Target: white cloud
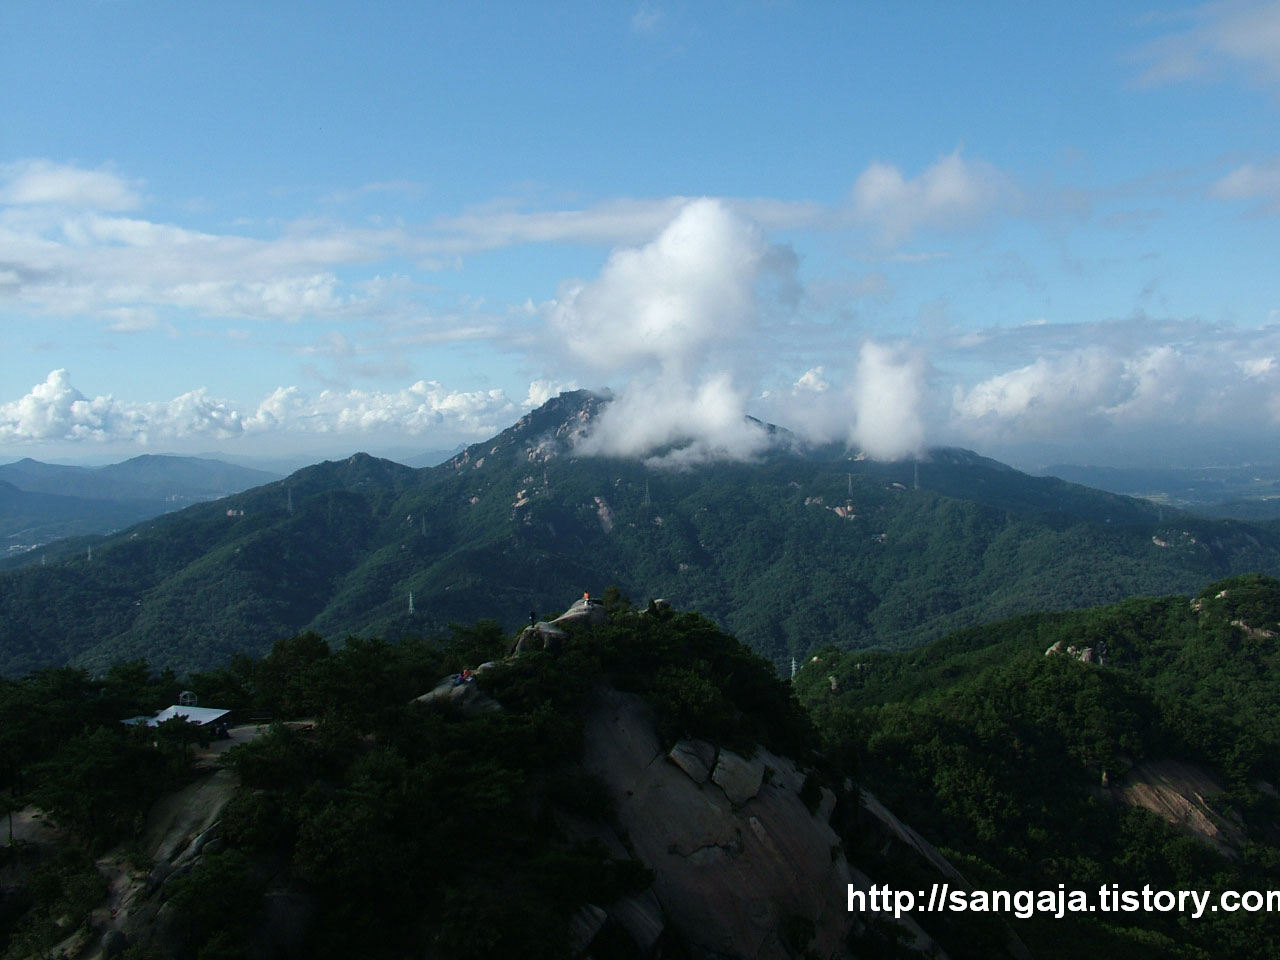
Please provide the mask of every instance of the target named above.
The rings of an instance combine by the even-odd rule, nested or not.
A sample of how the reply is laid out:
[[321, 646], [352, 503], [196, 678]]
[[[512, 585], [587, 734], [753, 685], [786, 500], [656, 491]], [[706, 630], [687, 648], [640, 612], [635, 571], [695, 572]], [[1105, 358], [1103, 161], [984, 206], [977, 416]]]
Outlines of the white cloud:
[[560, 393], [578, 390], [578, 385], [573, 381], [554, 381], [546, 379], [536, 379], [530, 383], [528, 392], [522, 406], [527, 409], [539, 407]]
[[1040, 358], [1026, 366], [990, 377], [967, 390], [956, 387], [952, 408], [956, 417], [978, 431], [986, 428], [998, 434], [1014, 424], [1025, 430], [1050, 434], [1079, 427], [1091, 417], [1099, 417], [1107, 408], [1119, 404], [1124, 396], [1121, 381], [1124, 364], [1103, 350], [1089, 347], [1060, 358]]
[[861, 348], [852, 386], [852, 396], [855, 418], [850, 433], [850, 442], [875, 459], [895, 460], [917, 455], [923, 451], [925, 443], [924, 404], [926, 397], [926, 366], [922, 358], [914, 353], [867, 340]]
[[821, 366], [816, 366], [806, 371], [798, 380], [794, 386], [796, 392], [822, 393], [830, 389], [830, 383], [822, 377], [825, 369]]
[[236, 437], [242, 430], [239, 414], [224, 402], [210, 398], [204, 390], [192, 391], [167, 402], [130, 404], [121, 402], [108, 395], [89, 398], [74, 387], [66, 370], [58, 369], [50, 373], [45, 382], [35, 385], [27, 395], [15, 401], [0, 405], [0, 443], [22, 443], [36, 441], [87, 441], [107, 442], [124, 441], [142, 443], [158, 438], [179, 438], [197, 435], [218, 438]]
[[1272, 356], [1254, 357], [1238, 361], [1238, 365], [1246, 378], [1253, 379], [1265, 377], [1273, 373], [1278, 369], [1276, 358]]
[[1075, 348], [987, 378], [967, 389], [956, 385], [952, 396], [951, 429], [970, 443], [1095, 438], [1108, 431], [1119, 431], [1136, 436], [1193, 428], [1200, 430], [1272, 429], [1280, 423], [1280, 369], [1265, 350], [1275, 348], [1276, 331], [1261, 330], [1203, 339], [1191, 344], [1135, 345], [1126, 352], [1094, 346]]
[[767, 259], [767, 247], [757, 228], [734, 215], [720, 201], [707, 199], [688, 202], [653, 241], [641, 247], [619, 249], [610, 256], [596, 281], [568, 284], [547, 308], [550, 327], [580, 359], [607, 371], [656, 365], [669, 372], [693, 368], [711, 344], [736, 339], [753, 326], [758, 312], [756, 288]]
[[423, 248], [434, 253], [464, 253], [523, 244], [553, 242], [603, 243], [607, 244], [643, 242], [660, 230], [689, 202], [687, 197], [671, 197], [654, 200], [619, 199], [582, 209], [530, 211], [514, 209], [508, 204], [492, 204], [476, 208], [456, 216], [439, 218], [432, 224], [433, 236], [424, 238]]
[[[520, 210], [509, 202], [496, 202], [471, 209], [459, 215], [439, 218], [432, 223], [430, 233], [417, 241], [420, 252], [437, 255], [467, 253], [535, 243], [568, 243], [622, 245], [642, 245], [666, 227], [694, 198], [679, 196], [652, 199], [618, 198], [578, 209]], [[788, 229], [822, 222], [830, 215], [815, 203], [761, 198], [722, 198], [714, 200], [746, 220], [771, 228]]]
[[41, 313], [62, 316], [89, 315], [114, 320], [119, 311], [184, 310], [203, 317], [296, 320], [306, 317], [336, 318], [378, 302], [376, 293], [343, 295], [333, 267], [377, 260], [396, 245], [397, 235], [341, 230], [312, 235], [292, 235], [272, 240], [202, 233], [168, 225], [89, 212], [63, 216], [48, 210], [21, 210], [11, 206], [0, 212], [0, 259], [13, 274], [14, 283], [6, 283], [2, 297]]
[[143, 444], [192, 438], [227, 439], [252, 435], [438, 435], [476, 439], [500, 430], [537, 402], [545, 401], [553, 387], [545, 381], [534, 381], [522, 402], [512, 401], [502, 390], [452, 391], [434, 381], [419, 381], [404, 389], [389, 391], [324, 391], [313, 397], [296, 386], [278, 387], [249, 413], [199, 387], [167, 401], [125, 402], [108, 395], [90, 398], [74, 387], [67, 369], [58, 369], [18, 400], [0, 404], [0, 445], [58, 441]]
[[1154, 86], [1214, 75], [1226, 67], [1239, 66], [1248, 71], [1254, 80], [1269, 83], [1280, 80], [1280, 2], [1216, 2], [1199, 7], [1178, 18], [1190, 21], [1191, 25], [1165, 34], [1144, 45], [1136, 52], [1135, 59], [1145, 65], [1138, 79], [1140, 85]]
[[615, 250], [595, 280], [564, 285], [557, 299], [543, 308], [550, 328], [574, 358], [594, 369], [631, 377], [580, 444], [585, 453], [643, 457], [666, 466], [683, 466], [713, 458], [751, 458], [768, 442], [762, 429], [745, 418], [748, 392], [742, 385], [760, 350], [759, 323], [769, 293], [786, 295], [795, 260], [767, 244], [758, 227], [716, 199], [688, 201], [649, 243]]
[[974, 222], [993, 208], [1007, 189], [1006, 180], [995, 168], [983, 163], [966, 161], [958, 149], [939, 160], [914, 179], [907, 179], [897, 167], [881, 163], [873, 163], [859, 175], [853, 186], [851, 196], [855, 218], [874, 227], [886, 245], [893, 246], [908, 239], [921, 228], [930, 227], [950, 228]]
[[487, 436], [507, 426], [528, 408], [514, 402], [500, 389], [481, 391], [450, 391], [437, 381], [419, 381], [408, 387], [396, 391], [326, 390], [313, 397], [295, 386], [278, 388], [261, 403], [253, 414], [245, 419], [245, 428], [250, 433], [273, 432], [352, 435], [369, 434], [437, 434], [475, 439]]
[[1262, 165], [1246, 164], [1232, 171], [1214, 184], [1211, 190], [1212, 195], [1220, 199], [1257, 201], [1262, 210], [1272, 213], [1280, 213], [1280, 159]]
[[103, 210], [130, 210], [140, 205], [140, 199], [133, 184], [107, 170], [90, 170], [67, 164], [56, 164], [46, 160], [27, 160], [0, 165], [0, 204], [20, 206], [36, 205]]
[[769, 437], [762, 425], [745, 417], [746, 394], [733, 385], [730, 373], [721, 371], [694, 382], [669, 375], [633, 380], [619, 396], [606, 405], [576, 449], [588, 455], [646, 458], [650, 466], [682, 468], [713, 460], [748, 460], [760, 454], [769, 444]]

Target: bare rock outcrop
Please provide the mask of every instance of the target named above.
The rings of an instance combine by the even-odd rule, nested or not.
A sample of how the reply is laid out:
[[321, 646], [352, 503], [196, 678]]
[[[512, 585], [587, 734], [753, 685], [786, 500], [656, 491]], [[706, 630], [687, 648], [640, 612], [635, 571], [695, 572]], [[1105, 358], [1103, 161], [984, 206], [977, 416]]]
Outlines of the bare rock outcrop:
[[1239, 815], [1222, 807], [1215, 809], [1215, 798], [1223, 792], [1223, 787], [1210, 772], [1199, 766], [1175, 759], [1147, 760], [1131, 769], [1121, 783], [1110, 788], [1111, 796], [1118, 802], [1147, 809], [1174, 825], [1203, 840], [1225, 856], [1236, 859], [1247, 836]]
[[532, 650], [556, 650], [561, 642], [567, 637], [570, 630], [576, 627], [604, 625], [609, 617], [602, 602], [585, 594], [554, 620], [532, 623], [521, 632], [512, 651], [513, 656]]
[[[653, 891], [666, 921], [693, 949], [709, 955], [777, 960], [795, 955], [796, 946], [785, 943], [784, 928], [812, 924], [813, 941], [798, 946], [824, 958], [845, 957], [844, 941], [854, 921], [846, 906], [846, 890], [851, 876], [836, 833], [824, 819], [810, 812], [798, 795], [805, 778], [791, 761], [760, 748], [751, 760], [722, 749], [714, 767], [721, 777], [703, 777], [706, 749], [696, 741], [683, 741], [674, 752], [661, 749], [648, 708], [638, 697], [610, 690], [603, 693], [586, 722], [584, 766], [606, 784], [616, 805], [618, 825], [630, 841], [633, 854], [655, 872]], [[690, 761], [690, 772], [675, 757]]]

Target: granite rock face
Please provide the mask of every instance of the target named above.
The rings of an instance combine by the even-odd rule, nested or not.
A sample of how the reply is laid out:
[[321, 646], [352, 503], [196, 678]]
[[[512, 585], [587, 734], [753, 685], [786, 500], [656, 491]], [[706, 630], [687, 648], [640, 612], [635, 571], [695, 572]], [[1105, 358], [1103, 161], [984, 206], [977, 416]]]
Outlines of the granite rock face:
[[695, 950], [708, 955], [777, 960], [794, 956], [784, 939], [784, 928], [805, 920], [815, 932], [807, 948], [825, 959], [848, 956], [843, 945], [855, 918], [847, 912], [846, 891], [851, 875], [836, 834], [825, 819], [809, 811], [798, 794], [805, 778], [790, 759], [759, 749], [751, 760], [721, 749], [710, 777], [709, 743], [683, 740], [672, 752], [661, 749], [648, 708], [635, 696], [606, 690], [586, 721], [584, 766], [606, 784], [616, 805], [618, 828], [629, 838], [634, 855], [655, 872], [653, 891], [668, 925]]

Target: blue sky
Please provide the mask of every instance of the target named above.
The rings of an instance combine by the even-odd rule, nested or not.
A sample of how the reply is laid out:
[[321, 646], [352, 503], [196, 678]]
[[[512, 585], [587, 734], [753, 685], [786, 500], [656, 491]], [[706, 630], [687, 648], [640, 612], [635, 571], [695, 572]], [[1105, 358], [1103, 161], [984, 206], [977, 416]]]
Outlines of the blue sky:
[[598, 3], [543, 4], [22, 2], [0, 7], [0, 459], [99, 460], [159, 451], [320, 456], [443, 448], [489, 435], [562, 387], [612, 387], [620, 401], [590, 443], [602, 452], [647, 456], [676, 442], [681, 461], [754, 455], [761, 438], [740, 426], [745, 412], [885, 457], [910, 456], [930, 444], [962, 444], [1025, 466], [1067, 460], [1115, 463], [1270, 456], [1280, 429], [1280, 4]]

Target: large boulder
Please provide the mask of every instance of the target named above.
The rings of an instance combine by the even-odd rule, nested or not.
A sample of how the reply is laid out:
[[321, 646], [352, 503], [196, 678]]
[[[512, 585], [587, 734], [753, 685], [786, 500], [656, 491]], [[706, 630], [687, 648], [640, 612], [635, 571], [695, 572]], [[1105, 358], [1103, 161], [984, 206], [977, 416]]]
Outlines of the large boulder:
[[602, 602], [585, 595], [573, 603], [566, 611], [550, 623], [561, 627], [570, 626], [594, 626], [603, 625], [607, 620], [607, 613]]
[[[807, 949], [826, 959], [847, 956], [843, 944], [854, 919], [847, 911], [846, 889], [851, 876], [834, 829], [807, 809], [798, 792], [804, 778], [790, 760], [760, 748], [750, 761], [722, 749], [720, 759], [727, 757], [721, 779], [730, 785], [736, 801], [712, 778], [699, 782], [661, 748], [649, 710], [638, 697], [607, 690], [588, 715], [584, 735], [586, 769], [604, 781], [616, 806], [619, 831], [629, 839], [634, 855], [654, 871], [653, 892], [668, 923], [697, 954], [773, 960], [783, 960]], [[815, 932], [809, 944], [787, 944], [785, 930], [809, 927]], [[679, 755], [697, 754], [690, 748]]]

